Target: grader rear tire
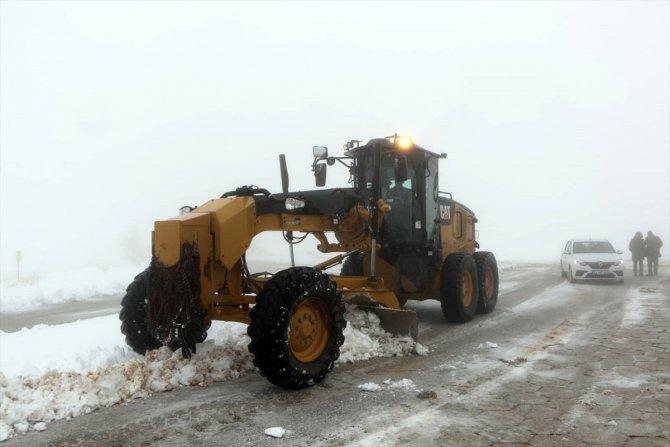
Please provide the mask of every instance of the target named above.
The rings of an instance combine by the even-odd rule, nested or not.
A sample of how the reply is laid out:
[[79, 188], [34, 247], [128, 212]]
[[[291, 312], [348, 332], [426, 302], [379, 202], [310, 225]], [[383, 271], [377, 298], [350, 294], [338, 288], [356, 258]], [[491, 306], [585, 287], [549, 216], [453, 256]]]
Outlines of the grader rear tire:
[[258, 294], [255, 306], [250, 310], [251, 321], [247, 333], [251, 339], [249, 350], [254, 356], [253, 363], [270, 382], [283, 388], [296, 389], [305, 388], [323, 380], [332, 369], [340, 353], [340, 347], [344, 341], [343, 331], [346, 326], [342, 296], [337, 290], [336, 284], [325, 274], [314, 269], [305, 267], [289, 268], [278, 273], [266, 283], [262, 291]]
[[442, 268], [440, 290], [440, 300], [443, 313], [447, 320], [454, 323], [464, 323], [472, 320], [477, 310], [479, 293], [478, 286], [477, 266], [473, 257], [467, 253], [454, 253], [447, 256]]
[[119, 317], [122, 322], [121, 331], [126, 337], [126, 343], [136, 352], [143, 355], [148, 351], [159, 348], [163, 345], [149, 333], [147, 326], [147, 315], [146, 302], [148, 282], [148, 270], [146, 270], [136, 276], [133, 281], [128, 287], [125, 295], [122, 300], [122, 308], [120, 312]]
[[477, 313], [483, 314], [492, 312], [496, 308], [499, 288], [499, 276], [496, 258], [492, 252], [481, 251], [474, 253], [473, 257], [476, 263], [478, 276], [479, 297], [477, 309]]

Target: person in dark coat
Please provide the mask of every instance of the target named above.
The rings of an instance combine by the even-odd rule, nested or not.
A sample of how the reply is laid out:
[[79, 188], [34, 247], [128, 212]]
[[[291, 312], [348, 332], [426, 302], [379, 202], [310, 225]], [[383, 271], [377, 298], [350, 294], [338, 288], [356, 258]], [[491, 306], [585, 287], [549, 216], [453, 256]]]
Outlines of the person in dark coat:
[[629, 249], [632, 254], [634, 276], [638, 276], [638, 265], [639, 267], [639, 275], [642, 276], [644, 275], [644, 260], [646, 253], [646, 246], [645, 241], [641, 232], [636, 232], [634, 236], [631, 240], [629, 244]]
[[652, 231], [648, 231], [647, 236], [645, 239], [646, 249], [646, 255], [648, 263], [648, 276], [656, 276], [658, 273], [658, 259], [661, 257], [660, 250], [663, 244], [659, 236], [654, 235]]

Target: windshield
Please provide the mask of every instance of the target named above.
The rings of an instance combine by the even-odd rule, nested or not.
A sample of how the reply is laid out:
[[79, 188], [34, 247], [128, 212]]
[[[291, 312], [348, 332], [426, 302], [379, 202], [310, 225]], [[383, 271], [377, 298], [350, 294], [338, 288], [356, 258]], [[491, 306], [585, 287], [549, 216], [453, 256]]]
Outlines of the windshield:
[[[436, 203], [438, 188], [438, 159], [434, 157], [426, 159], [423, 151], [403, 153], [394, 151], [385, 151], [380, 154], [379, 193], [382, 199], [391, 206], [391, 210], [384, 217], [385, 234], [389, 236], [397, 243], [412, 243], [423, 242], [434, 236], [437, 207]], [[357, 153], [353, 170], [355, 186], [362, 196], [369, 199], [373, 197], [374, 167], [374, 151], [364, 148]]]
[[582, 242], [574, 242], [573, 253], [615, 253], [613, 246], [607, 241], [586, 241]]

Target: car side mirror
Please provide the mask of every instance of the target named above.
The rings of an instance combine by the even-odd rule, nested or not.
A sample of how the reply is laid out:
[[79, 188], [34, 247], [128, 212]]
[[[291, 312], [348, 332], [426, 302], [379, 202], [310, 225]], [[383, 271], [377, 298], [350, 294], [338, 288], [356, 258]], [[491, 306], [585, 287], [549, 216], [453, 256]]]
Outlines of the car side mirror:
[[323, 163], [319, 164], [315, 164], [314, 169], [315, 183], [317, 187], [321, 187], [325, 186], [327, 173], [327, 165]]
[[621, 250], [617, 250], [616, 253], [619, 254], [623, 254], [623, 251]]

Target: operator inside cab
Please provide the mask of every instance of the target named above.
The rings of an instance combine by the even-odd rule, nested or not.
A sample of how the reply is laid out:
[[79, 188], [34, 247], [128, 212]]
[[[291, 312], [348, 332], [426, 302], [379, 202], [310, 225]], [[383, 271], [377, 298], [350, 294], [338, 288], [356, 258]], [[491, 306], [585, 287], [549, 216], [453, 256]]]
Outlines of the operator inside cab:
[[413, 172], [408, 172], [398, 175], [399, 171], [397, 164], [398, 160], [393, 156], [382, 157], [382, 185], [387, 185], [387, 187], [382, 189], [382, 199], [391, 206], [391, 211], [386, 215], [385, 220], [387, 229], [394, 238], [399, 241], [407, 241], [412, 239], [412, 228], [414, 204], [413, 195]]
[[[435, 237], [438, 189], [438, 161], [441, 156], [414, 145], [411, 151], [401, 150], [387, 140], [380, 142], [382, 146], [379, 162], [380, 197], [391, 206], [391, 211], [385, 215], [381, 232], [397, 243], [421, 244]], [[370, 200], [374, 195], [375, 165], [373, 145], [380, 140], [372, 140], [368, 144], [357, 149], [355, 153], [355, 163], [352, 169], [354, 186], [364, 198]]]

